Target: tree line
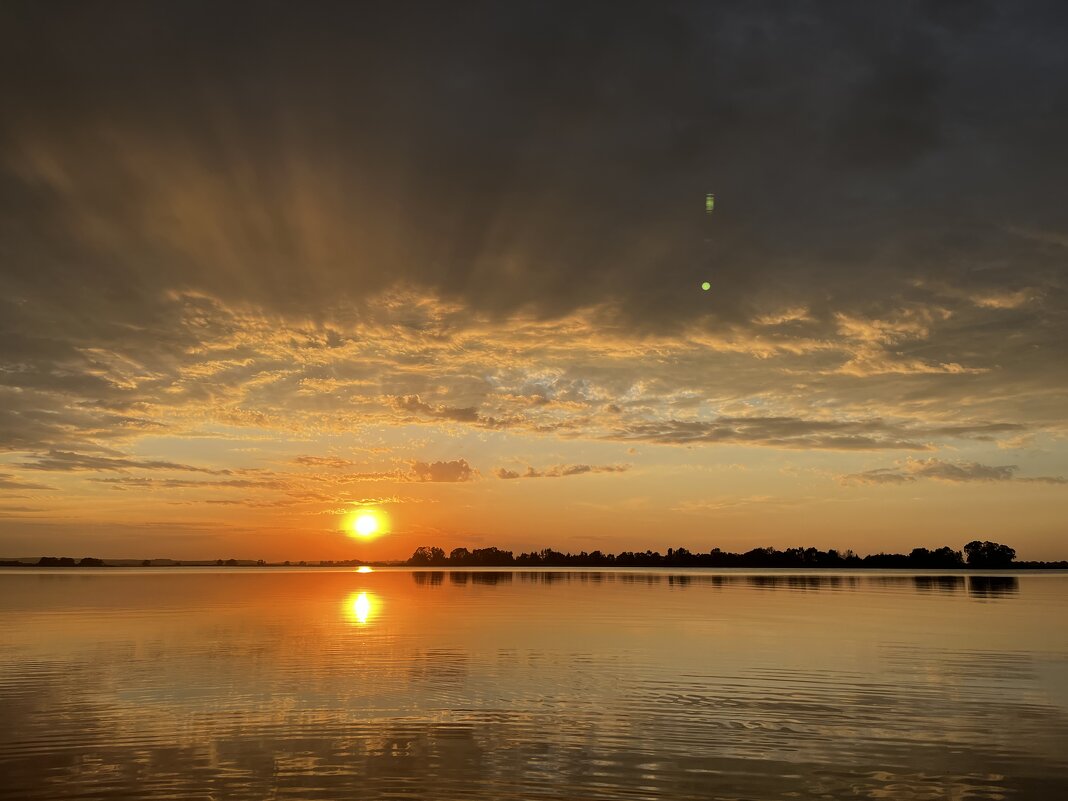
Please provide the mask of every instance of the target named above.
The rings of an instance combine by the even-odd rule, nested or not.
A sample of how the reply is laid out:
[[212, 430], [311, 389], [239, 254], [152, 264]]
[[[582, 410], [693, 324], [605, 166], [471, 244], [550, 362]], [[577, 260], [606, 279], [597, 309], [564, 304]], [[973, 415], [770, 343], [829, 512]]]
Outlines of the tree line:
[[409, 566], [460, 566], [483, 567], [518, 566], [586, 567], [593, 566], [638, 567], [876, 568], [951, 569], [966, 567], [976, 569], [1000, 569], [1016, 566], [1057, 566], [1068, 567], [1068, 563], [1015, 563], [1016, 549], [996, 542], [973, 540], [959, 550], [946, 546], [931, 550], [920, 546], [907, 553], [878, 553], [861, 557], [851, 550], [820, 550], [814, 547], [777, 549], [772, 547], [756, 548], [743, 553], [733, 553], [714, 548], [708, 552], [694, 552], [684, 548], [668, 548], [666, 553], [648, 550], [644, 552], [625, 551], [615, 554], [600, 551], [565, 553], [548, 548], [519, 554], [493, 547], [472, 549], [459, 547], [446, 554], [442, 548], [431, 546], [419, 546], [407, 561]]
[[670, 548], [663, 554], [657, 551], [606, 553], [599, 550], [574, 554], [549, 548], [517, 554], [494, 547], [470, 549], [462, 547], [447, 553], [439, 547], [421, 546], [405, 562], [368, 562], [357, 559], [269, 563], [264, 560], [217, 559], [200, 561], [148, 560], [104, 560], [92, 557], [81, 558], [45, 556], [35, 561], [0, 560], [0, 567], [78, 567], [215, 565], [219, 566], [322, 567], [390, 566], [402, 564], [415, 567], [449, 566], [468, 567], [625, 567], [800, 568], [1006, 569], [1068, 569], [1068, 561], [1051, 562], [1015, 561], [1016, 549], [996, 542], [973, 540], [957, 551], [947, 545], [936, 549], [914, 548], [908, 553], [877, 553], [861, 557], [852, 550], [805, 548], [755, 548], [743, 553], [734, 553], [715, 548], [708, 552], [696, 552], [683, 548]]

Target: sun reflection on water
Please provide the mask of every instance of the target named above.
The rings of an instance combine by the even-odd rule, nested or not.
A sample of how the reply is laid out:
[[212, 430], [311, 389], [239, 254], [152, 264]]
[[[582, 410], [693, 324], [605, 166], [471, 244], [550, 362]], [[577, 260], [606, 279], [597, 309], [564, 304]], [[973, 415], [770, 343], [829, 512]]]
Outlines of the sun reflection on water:
[[379, 599], [374, 595], [365, 591], [349, 594], [344, 605], [345, 616], [350, 622], [359, 625], [365, 625], [378, 615], [380, 604]]

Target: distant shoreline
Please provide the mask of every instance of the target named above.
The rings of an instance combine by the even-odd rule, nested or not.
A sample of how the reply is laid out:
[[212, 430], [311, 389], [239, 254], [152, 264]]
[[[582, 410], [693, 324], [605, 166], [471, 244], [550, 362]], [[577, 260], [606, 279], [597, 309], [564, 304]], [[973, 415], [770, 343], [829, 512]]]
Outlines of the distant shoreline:
[[933, 570], [957, 572], [979, 570], [1068, 570], [1068, 561], [1017, 561], [1015, 548], [995, 542], [972, 540], [959, 551], [945, 545], [933, 550], [919, 546], [908, 553], [879, 553], [860, 556], [850, 549], [845, 551], [798, 547], [780, 550], [772, 547], [755, 548], [743, 553], [733, 553], [714, 548], [708, 552], [694, 552], [684, 548], [668, 548], [666, 553], [624, 551], [618, 554], [583, 551], [577, 554], [549, 549], [518, 554], [494, 547], [473, 549], [455, 547], [449, 554], [439, 547], [421, 546], [406, 560], [312, 560], [272, 562], [232, 558], [208, 560], [145, 559], [49, 556], [0, 559], [0, 567], [93, 568], [154, 567], [265, 567], [275, 568], [398, 567], [443, 569], [466, 568], [664, 568], [794, 570]]
[[168, 564], [113, 563], [104, 560], [104, 564], [42, 565], [27, 561], [13, 560], [0, 560], [0, 568], [44, 569], [61, 571], [70, 570], [98, 569], [102, 570], [214, 568], [243, 569], [322, 570], [368, 567], [374, 569], [401, 569], [430, 572], [439, 571], [462, 571], [466, 572], [489, 571], [525, 571], [596, 570], [657, 571], [680, 570], [708, 572], [779, 571], [844, 572], [893, 571], [956, 574], [1027, 571], [1068, 571], [1068, 561], [1056, 562], [1018, 562], [1006, 567], [961, 567], [867, 566], [787, 566], [619, 565], [430, 565], [411, 565], [404, 562], [361, 562], [353, 564], [327, 561], [298, 564], [241, 562], [235, 565], [218, 565], [212, 561], [190, 561]]

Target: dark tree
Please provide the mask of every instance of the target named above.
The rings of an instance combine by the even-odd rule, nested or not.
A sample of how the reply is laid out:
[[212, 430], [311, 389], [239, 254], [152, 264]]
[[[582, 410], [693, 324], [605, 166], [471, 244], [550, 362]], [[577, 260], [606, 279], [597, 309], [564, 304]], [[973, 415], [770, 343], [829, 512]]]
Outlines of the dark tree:
[[[406, 563], [412, 566], [448, 565], [474, 567], [504, 567], [511, 566], [554, 567], [602, 566], [635, 567], [791, 568], [959, 569], [965, 566], [963, 553], [948, 546], [931, 549], [919, 546], [908, 553], [878, 553], [861, 557], [851, 550], [820, 550], [814, 547], [793, 547], [782, 550], [772, 547], [755, 548], [743, 553], [730, 553], [714, 547], [710, 552], [694, 552], [682, 547], [667, 549], [666, 555], [649, 550], [642, 552], [624, 551], [616, 555], [599, 551], [574, 553], [562, 552], [549, 548], [517, 554], [493, 547], [470, 549], [463, 547], [454, 548], [447, 557], [441, 547], [421, 546]], [[1014, 549], [997, 543], [973, 542], [966, 546], [969, 568], [1009, 567], [1015, 555]], [[1057, 566], [1053, 564], [1017, 563], [1016, 567]]]
[[445, 551], [439, 547], [421, 546], [415, 550], [408, 564], [417, 565], [439, 565], [445, 563]]
[[509, 565], [514, 563], [513, 553], [510, 551], [504, 551], [495, 547], [489, 547], [487, 548], [476, 549], [470, 554], [469, 559], [471, 564], [482, 566], [502, 566]]
[[1009, 568], [1016, 555], [1015, 549], [995, 542], [974, 540], [965, 545], [963, 550], [969, 567], [989, 569]]
[[944, 546], [937, 549], [930, 554], [935, 567], [943, 568], [946, 567], [963, 567], [964, 562], [962, 552], [953, 550], [950, 546]]
[[39, 566], [58, 567], [56, 566], [69, 567], [76, 566], [76, 562], [74, 558], [70, 557], [41, 557], [37, 564]]
[[911, 567], [926, 569], [934, 568], [938, 569], [963, 567], [963, 560], [961, 552], [955, 551], [947, 545], [932, 551], [922, 547], [913, 549], [908, 558]]

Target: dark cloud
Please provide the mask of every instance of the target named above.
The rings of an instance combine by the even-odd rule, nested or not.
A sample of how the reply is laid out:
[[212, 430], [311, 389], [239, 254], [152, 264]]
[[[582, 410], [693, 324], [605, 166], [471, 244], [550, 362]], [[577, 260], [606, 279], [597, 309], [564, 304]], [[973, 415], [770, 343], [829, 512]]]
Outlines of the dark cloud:
[[843, 476], [843, 482], [865, 484], [897, 484], [911, 482], [924, 478], [956, 483], [977, 482], [1001, 482], [1012, 481], [1051, 484], [1068, 484], [1068, 479], [1048, 476], [1032, 477], [1017, 477], [1018, 465], [991, 466], [975, 462], [960, 461], [952, 462], [934, 458], [922, 459], [910, 459], [899, 467], [881, 468], [860, 473]]
[[284, 480], [274, 479], [237, 479], [215, 480], [190, 480], [178, 479], [132, 478], [90, 478], [89, 481], [110, 486], [116, 489], [141, 488], [145, 489], [154, 488], [212, 488], [235, 489], [288, 489], [291, 485]]
[[10, 473], [0, 473], [0, 490], [54, 490], [55, 488], [47, 485], [31, 482], [24, 481]]
[[910, 468], [910, 472], [920, 477], [956, 482], [979, 481], [1005, 481], [1013, 479], [1018, 468], [1016, 465], [990, 466], [972, 462], [961, 462], [953, 463], [935, 459], [928, 459], [915, 462]]
[[440, 461], [431, 463], [416, 461], [411, 463], [412, 474], [417, 481], [433, 482], [461, 482], [472, 481], [478, 477], [478, 473], [469, 465], [465, 459], [450, 461]]
[[94, 449], [100, 447], [99, 442], [164, 430], [165, 424], [144, 417], [116, 413], [93, 402], [94, 392], [84, 395], [69, 387], [61, 391], [45, 391], [12, 387], [0, 387], [0, 451], [36, 450], [46, 447], [88, 447]]
[[991, 434], [1024, 430], [1019, 424], [985, 423], [951, 426], [913, 426], [890, 423], [878, 418], [862, 420], [815, 420], [790, 417], [733, 417], [723, 416], [711, 421], [689, 421], [671, 420], [637, 423], [610, 434], [607, 438], [621, 440], [641, 440], [672, 445], [713, 444], [759, 445], [773, 447], [836, 450], [931, 450], [928, 438], [941, 437], [989, 439]]
[[184, 471], [220, 475], [231, 474], [230, 470], [218, 470], [159, 460], [141, 460], [122, 457], [100, 456], [71, 452], [53, 450], [44, 455], [38, 456], [32, 461], [17, 464], [22, 469], [58, 472], [101, 471], [123, 472], [129, 469], [141, 469], [171, 471]]
[[894, 468], [880, 468], [860, 473], [847, 475], [842, 477], [843, 483], [869, 484], [900, 484], [915, 481], [915, 476], [903, 473]]
[[499, 467], [494, 470], [494, 475], [501, 479], [556, 477], [563, 477], [593, 473], [621, 473], [629, 470], [631, 466], [626, 464], [612, 465], [600, 465], [573, 464], [569, 465], [557, 465], [540, 469], [529, 466], [521, 472]]
[[333, 469], [339, 469], [356, 466], [356, 463], [350, 460], [339, 457], [327, 456], [301, 456], [293, 459], [293, 463], [298, 465], [318, 467], [325, 467]]
[[457, 408], [445, 406], [433, 406], [422, 401], [418, 395], [410, 395], [395, 399], [395, 406], [399, 410], [418, 414], [425, 417], [466, 423], [485, 422], [475, 407]]
[[[7, 217], [5, 275], [10, 297], [49, 302], [76, 318], [60, 327], [92, 326], [86, 307], [98, 319], [147, 321], [159, 290], [195, 287], [229, 299], [317, 314], [405, 280], [496, 314], [530, 306], [551, 315], [611, 298], [621, 302], [632, 324], [661, 327], [705, 313], [737, 321], [769, 294], [791, 296], [813, 286], [842, 303], [874, 302], [904, 288], [902, 264], [956, 278], [977, 263], [994, 264], [1012, 252], [993, 240], [1006, 222], [1046, 223], [1066, 170], [1055, 156], [1067, 126], [1062, 15], [1049, 3], [1023, 2], [975, 12], [967, 25], [926, 5], [898, 4], [860, 11], [854, 4], [585, 4], [581, 7], [517, 2], [439, 8], [401, 4], [261, 7], [251, 27], [246, 12], [205, 3], [122, 5], [83, 9], [17, 4], [5, 10], [0, 86], [6, 100], [0, 206]], [[701, 197], [711, 189], [721, 196], [709, 261]], [[1039, 275], [1047, 262], [1035, 251], [1012, 272]], [[688, 290], [708, 271], [717, 280], [710, 296]]]

